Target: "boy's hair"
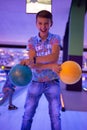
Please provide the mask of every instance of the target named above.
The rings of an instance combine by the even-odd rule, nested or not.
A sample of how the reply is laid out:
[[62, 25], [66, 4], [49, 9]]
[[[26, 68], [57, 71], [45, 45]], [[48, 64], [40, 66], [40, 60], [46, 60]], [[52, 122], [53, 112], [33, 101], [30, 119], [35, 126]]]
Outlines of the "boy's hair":
[[50, 14], [50, 12], [46, 10], [41, 10], [43, 11], [39, 11], [36, 15], [36, 21], [38, 17], [47, 18], [51, 20], [51, 23], [53, 23], [53, 17], [51, 12]]

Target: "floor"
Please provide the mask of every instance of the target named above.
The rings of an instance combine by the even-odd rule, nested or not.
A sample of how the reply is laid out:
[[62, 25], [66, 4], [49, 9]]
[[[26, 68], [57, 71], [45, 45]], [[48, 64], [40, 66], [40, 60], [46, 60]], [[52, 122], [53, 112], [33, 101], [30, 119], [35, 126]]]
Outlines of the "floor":
[[[8, 106], [8, 102], [7, 102], [1, 106], [0, 107], [0, 130], [20, 130], [21, 126], [21, 123], [24, 110], [24, 104], [27, 90], [27, 86], [26, 88], [19, 90], [21, 91], [17, 93], [14, 96], [13, 101], [16, 106], [18, 106], [18, 110], [9, 111], [7, 108]], [[62, 130], [86, 130], [87, 128], [87, 112], [77, 111], [71, 110], [67, 110], [66, 108], [66, 111], [61, 111]], [[48, 109], [47, 102], [44, 96], [45, 95], [43, 95], [40, 100], [39, 105], [37, 109], [36, 114], [34, 118], [33, 124], [32, 125], [32, 129], [30, 130], [51, 130], [50, 126], [50, 122], [48, 113]]]
[[[72, 91], [66, 90], [66, 88], [65, 84], [62, 83], [61, 86], [61, 91], [64, 104], [64, 106], [66, 110], [74, 111], [87, 112], [87, 102], [86, 104], [87, 100], [87, 90], [85, 92], [83, 88], [82, 91]], [[85, 87], [86, 89], [87, 89], [87, 87]]]

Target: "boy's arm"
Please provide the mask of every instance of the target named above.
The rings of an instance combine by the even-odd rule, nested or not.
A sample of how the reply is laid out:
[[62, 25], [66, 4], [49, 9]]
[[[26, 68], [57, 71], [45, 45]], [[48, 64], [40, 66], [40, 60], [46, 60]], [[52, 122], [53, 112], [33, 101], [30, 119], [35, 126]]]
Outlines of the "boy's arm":
[[52, 47], [52, 54], [48, 54], [47, 56], [36, 56], [36, 51], [33, 49], [29, 50], [28, 54], [29, 58], [29, 59], [22, 60], [21, 63], [21, 64], [28, 65], [32, 63], [34, 63], [34, 57], [36, 57], [36, 63], [39, 64], [44, 64], [53, 63], [57, 63], [59, 57], [60, 47], [56, 44], [55, 43]]
[[36, 57], [36, 63], [48, 64], [49, 63], [56, 63], [59, 57], [59, 55], [60, 47], [56, 44], [54, 44], [52, 48], [52, 54], [48, 54], [47, 56], [40, 56]]
[[24, 59], [20, 61], [20, 64], [25, 65], [29, 65], [34, 63], [34, 57], [36, 57], [36, 51], [33, 49], [31, 49], [28, 53], [29, 58], [28, 59]]
[[61, 65], [56, 63], [46, 64], [36, 63], [38, 64], [31, 64], [30, 67], [37, 70], [41, 70], [42, 71], [43, 70], [50, 69], [59, 75], [59, 73], [61, 70]]
[[33, 60], [34, 58], [35, 56], [36, 58], [36, 51], [33, 49], [31, 49], [31, 51], [30, 49], [28, 53], [29, 59]]

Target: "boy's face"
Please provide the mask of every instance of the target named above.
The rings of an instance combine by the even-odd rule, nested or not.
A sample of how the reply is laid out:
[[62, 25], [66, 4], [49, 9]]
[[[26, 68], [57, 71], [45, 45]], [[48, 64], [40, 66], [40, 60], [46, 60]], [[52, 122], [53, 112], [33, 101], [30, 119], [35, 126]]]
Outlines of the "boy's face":
[[52, 26], [52, 23], [50, 19], [48, 18], [38, 17], [36, 21], [36, 25], [40, 33], [40, 35], [47, 35], [51, 26]]

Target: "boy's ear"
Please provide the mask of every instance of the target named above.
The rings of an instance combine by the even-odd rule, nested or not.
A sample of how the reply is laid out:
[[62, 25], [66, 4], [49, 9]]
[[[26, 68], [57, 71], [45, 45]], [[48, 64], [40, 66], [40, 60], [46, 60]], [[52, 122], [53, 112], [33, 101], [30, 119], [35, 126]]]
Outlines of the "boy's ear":
[[53, 22], [52, 20], [50, 27], [52, 27], [53, 23]]

